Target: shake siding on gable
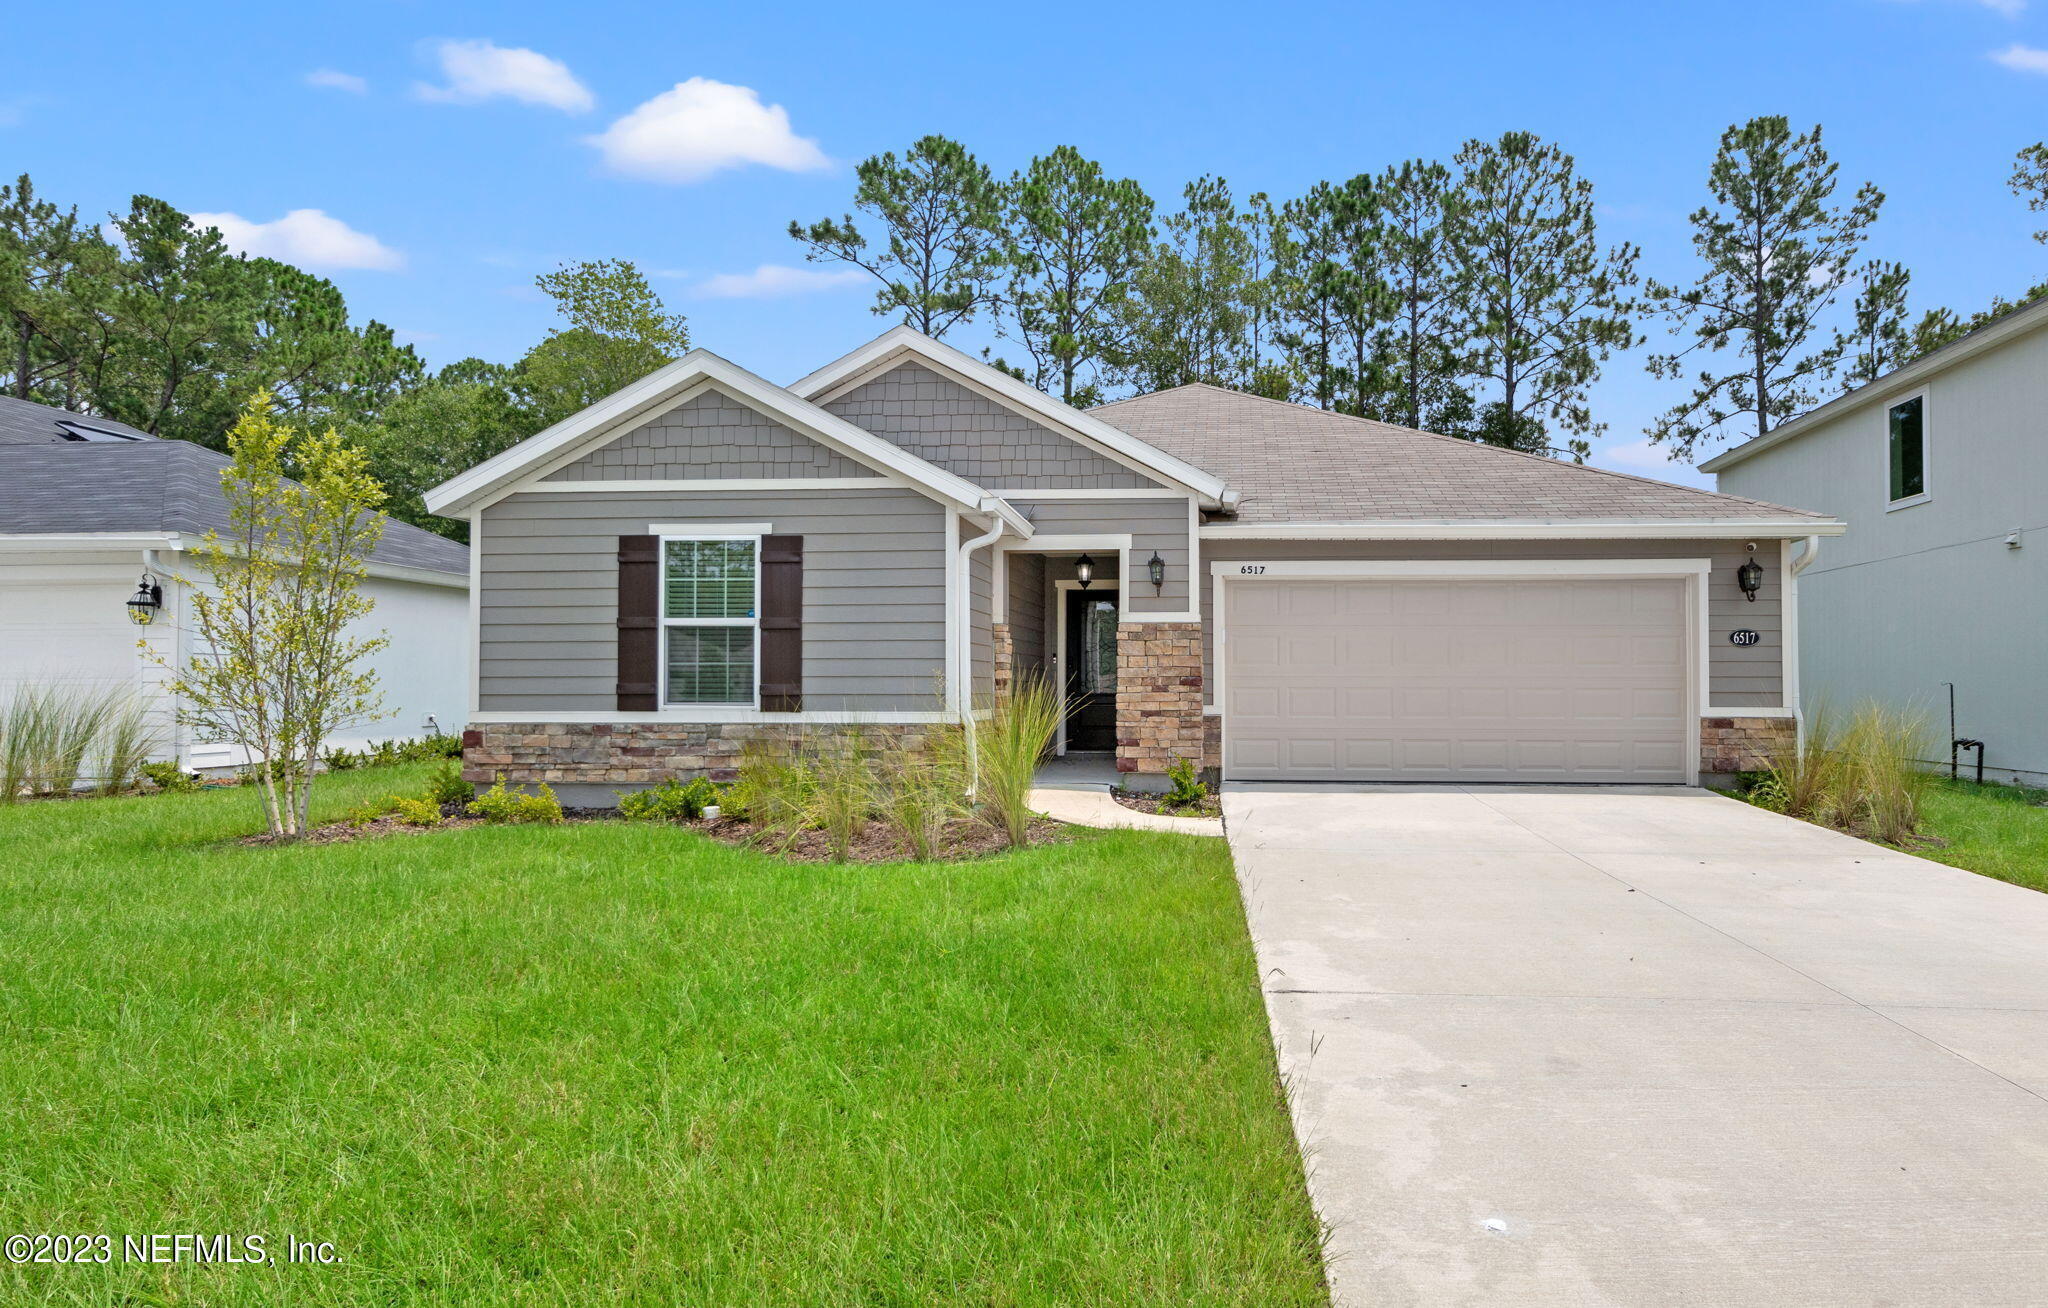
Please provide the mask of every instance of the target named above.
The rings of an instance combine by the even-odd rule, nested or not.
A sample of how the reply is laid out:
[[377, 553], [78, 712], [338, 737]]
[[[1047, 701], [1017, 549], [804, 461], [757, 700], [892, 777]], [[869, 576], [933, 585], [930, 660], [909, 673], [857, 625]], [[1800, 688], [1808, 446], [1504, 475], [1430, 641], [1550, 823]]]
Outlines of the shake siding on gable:
[[1158, 487], [1160, 483], [919, 364], [907, 362], [823, 404], [831, 413], [877, 434], [943, 468], [991, 490], [1027, 487], [1054, 489], [1133, 489]]
[[[1764, 570], [1764, 582], [1756, 601], [1746, 601], [1735, 581], [1735, 571], [1748, 556], [1741, 541], [1386, 542], [1213, 540], [1203, 543], [1201, 612], [1203, 619], [1205, 684], [1213, 687], [1213, 579], [1207, 574], [1210, 563], [1289, 560], [1705, 558], [1709, 560], [1707, 649], [1710, 707], [1717, 708], [1784, 708], [1782, 676], [1783, 636], [1780, 543], [1762, 539], [1754, 556]], [[1757, 631], [1761, 639], [1756, 646], [1740, 647], [1729, 643], [1729, 632], [1744, 628]]]
[[821, 445], [717, 391], [707, 391], [609, 441], [542, 479], [549, 482], [596, 480], [681, 480], [881, 477], [867, 466]]
[[617, 537], [672, 523], [770, 523], [772, 532], [804, 536], [804, 710], [888, 713], [933, 708], [933, 671], [944, 664], [944, 509], [920, 492], [884, 484], [874, 488], [768, 492], [559, 492], [513, 495], [484, 510], [480, 557], [480, 708], [485, 712], [530, 714], [540, 722], [555, 713], [611, 713], [615, 708]]

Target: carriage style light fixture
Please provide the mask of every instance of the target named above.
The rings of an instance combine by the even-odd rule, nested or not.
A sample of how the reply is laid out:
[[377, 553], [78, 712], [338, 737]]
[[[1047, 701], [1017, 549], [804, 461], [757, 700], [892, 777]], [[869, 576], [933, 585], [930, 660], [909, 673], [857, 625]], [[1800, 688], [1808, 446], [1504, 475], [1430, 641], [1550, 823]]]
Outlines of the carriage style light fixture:
[[130, 621], [139, 626], [150, 625], [162, 607], [162, 587], [153, 575], [146, 571], [142, 574], [137, 591], [126, 603]]
[[1166, 563], [1156, 550], [1152, 554], [1147, 564], [1149, 579], [1155, 590], [1155, 595], [1162, 594], [1165, 577]]
[[1093, 580], [1095, 564], [1093, 560], [1088, 554], [1082, 554], [1076, 561], [1075, 565], [1077, 578], [1082, 589], [1087, 589]]
[[[1736, 579], [1738, 586], [1748, 601], [1755, 602], [1763, 580], [1763, 569], [1753, 556], [1737, 568]], [[1753, 555], [1757, 547], [1752, 541], [1746, 548]]]

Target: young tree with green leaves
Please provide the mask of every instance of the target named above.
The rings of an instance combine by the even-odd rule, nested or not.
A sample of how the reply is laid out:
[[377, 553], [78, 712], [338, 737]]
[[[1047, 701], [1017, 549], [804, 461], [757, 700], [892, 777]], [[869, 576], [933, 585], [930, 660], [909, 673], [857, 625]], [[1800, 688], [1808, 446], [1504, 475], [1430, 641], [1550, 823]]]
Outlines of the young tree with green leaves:
[[1072, 405], [1099, 402], [1099, 386], [1080, 382], [1081, 374], [1118, 366], [1126, 340], [1122, 305], [1151, 249], [1153, 203], [1135, 180], [1107, 178], [1100, 165], [1070, 146], [1059, 146], [1011, 178], [1004, 195], [1005, 259], [1010, 272], [1003, 334], [1020, 342], [1033, 364], [1033, 384]]
[[1653, 376], [1677, 379], [1694, 353], [1729, 354], [1726, 363], [1699, 369], [1692, 394], [1652, 423], [1648, 437], [1683, 458], [1733, 425], [1741, 436], [1760, 436], [1813, 403], [1817, 388], [1841, 359], [1847, 343], [1839, 336], [1815, 343], [1821, 319], [1850, 277], [1857, 254], [1884, 196], [1870, 183], [1859, 188], [1846, 206], [1833, 206], [1838, 169], [1823, 147], [1820, 127], [1795, 135], [1784, 116], [1761, 116], [1726, 129], [1709, 173], [1710, 203], [1692, 214], [1693, 246], [1705, 268], [1690, 287], [1650, 282], [1647, 294], [1673, 326], [1692, 337], [1685, 349], [1648, 360]]
[[1609, 354], [1637, 344], [1632, 297], [1638, 250], [1625, 244], [1602, 251], [1597, 240], [1593, 185], [1577, 174], [1572, 156], [1527, 132], [1508, 132], [1495, 141], [1468, 141], [1457, 156], [1460, 192], [1452, 232], [1460, 260], [1461, 336], [1469, 342], [1469, 374], [1497, 389], [1480, 410], [1476, 435], [1485, 442], [1536, 453], [1556, 453], [1553, 427], [1571, 435], [1564, 450], [1582, 462], [1590, 449], [1583, 437], [1601, 430], [1587, 404], [1587, 391]]
[[1002, 192], [989, 169], [958, 143], [939, 135], [927, 135], [913, 144], [901, 160], [892, 152], [870, 157], [856, 167], [855, 208], [884, 229], [886, 244], [874, 246], [849, 215], [805, 225], [791, 221], [788, 234], [805, 246], [807, 261], [847, 263], [881, 282], [872, 311], [879, 316], [901, 313], [905, 323], [935, 340], [994, 302], [994, 285], [1003, 267]]
[[665, 365], [689, 350], [689, 337], [685, 317], [670, 314], [635, 264], [619, 258], [567, 264], [536, 278], [535, 284], [552, 299], [568, 326], [554, 329], [519, 362], [512, 385], [524, 404], [537, 414], [543, 427], [567, 417]]
[[1411, 428], [1449, 432], [1469, 421], [1471, 398], [1460, 384], [1464, 369], [1460, 287], [1461, 254], [1456, 244], [1463, 202], [1449, 169], [1439, 163], [1415, 159], [1387, 169], [1377, 180], [1379, 261], [1391, 303], [1391, 319], [1374, 345], [1385, 392], [1375, 418]]
[[1875, 380], [1915, 357], [1914, 334], [1907, 326], [1907, 293], [1911, 275], [1901, 263], [1873, 261], [1863, 267], [1859, 288], [1852, 307], [1853, 325], [1846, 339], [1846, 359], [1841, 382], [1845, 391]]
[[[328, 738], [346, 726], [370, 720], [380, 705], [375, 673], [363, 663], [389, 641], [353, 631], [375, 606], [360, 590], [366, 560], [383, 532], [382, 490], [367, 472], [365, 458], [333, 429], [312, 435], [276, 418], [267, 393], [251, 398], [226, 439], [232, 462], [220, 475], [230, 512], [228, 531], [208, 531], [196, 554], [208, 574], [205, 584], [188, 585], [190, 627], [204, 653], [177, 665], [149, 652], [171, 675], [171, 691], [181, 700], [180, 720], [212, 740], [240, 746], [252, 762], [272, 837], [291, 840], [305, 833], [314, 763]], [[285, 477], [287, 465], [298, 470], [297, 483]]]

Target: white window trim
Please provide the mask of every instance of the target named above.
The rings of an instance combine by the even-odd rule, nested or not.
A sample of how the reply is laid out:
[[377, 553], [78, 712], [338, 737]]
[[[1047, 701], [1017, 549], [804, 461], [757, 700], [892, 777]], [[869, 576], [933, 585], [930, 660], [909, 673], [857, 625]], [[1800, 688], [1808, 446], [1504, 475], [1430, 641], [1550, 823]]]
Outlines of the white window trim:
[[[1887, 400], [1880, 408], [1883, 418], [1884, 483], [1887, 496], [1885, 512], [1901, 510], [1927, 503], [1932, 499], [1933, 475], [1932, 404], [1930, 388], [1924, 388], [1900, 393]], [[1892, 410], [1917, 398], [1921, 405], [1921, 435], [1922, 491], [1896, 500], [1890, 499], [1890, 415]]]
[[[773, 524], [730, 524], [720, 525], [656, 524], [649, 529], [660, 540], [660, 562], [658, 575], [661, 639], [658, 665], [660, 710], [687, 713], [694, 719], [708, 711], [741, 709], [755, 713], [760, 712], [759, 637], [761, 582], [761, 537], [769, 533]], [[754, 550], [753, 591], [750, 617], [743, 623], [730, 618], [672, 618], [666, 615], [667, 545], [672, 542], [727, 542], [748, 541]], [[674, 628], [701, 627], [736, 628], [744, 625], [752, 631], [748, 701], [674, 701], [669, 698], [669, 631]]]
[[[1708, 584], [1711, 559], [1670, 559], [1399, 560], [1323, 561], [1295, 560], [1237, 560], [1213, 562], [1213, 701], [1219, 712], [1219, 761], [1227, 770], [1229, 719], [1220, 709], [1227, 704], [1227, 585], [1291, 579], [1349, 579], [1390, 581], [1596, 579], [1623, 577], [1676, 579], [1686, 583], [1686, 702], [1693, 705], [1693, 723], [1685, 753], [1686, 785], [1698, 786], [1700, 779], [1700, 719], [1731, 714], [1709, 707], [1710, 666]], [[1744, 716], [1767, 716], [1765, 711], [1752, 711]]]

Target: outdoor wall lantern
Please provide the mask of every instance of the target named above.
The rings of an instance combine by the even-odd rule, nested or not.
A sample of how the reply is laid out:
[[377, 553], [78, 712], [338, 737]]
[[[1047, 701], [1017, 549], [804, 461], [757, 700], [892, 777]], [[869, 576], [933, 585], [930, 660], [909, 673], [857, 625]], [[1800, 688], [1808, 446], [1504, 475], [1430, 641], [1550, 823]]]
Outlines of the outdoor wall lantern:
[[138, 589], [132, 597], [125, 603], [131, 622], [139, 626], [150, 625], [162, 607], [162, 587], [150, 573], [143, 572]]
[[1152, 554], [1147, 564], [1150, 582], [1154, 587], [1156, 596], [1163, 592], [1166, 564], [1156, 549]]
[[[1763, 569], [1753, 556], [1738, 568], [1736, 574], [1737, 584], [1749, 602], [1754, 602], [1763, 580]], [[1753, 555], [1756, 548], [1755, 543], [1749, 543], [1746, 548]]]
[[1095, 563], [1090, 556], [1083, 554], [1076, 561], [1076, 574], [1081, 588], [1086, 589], [1093, 581]]

